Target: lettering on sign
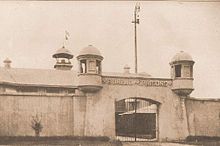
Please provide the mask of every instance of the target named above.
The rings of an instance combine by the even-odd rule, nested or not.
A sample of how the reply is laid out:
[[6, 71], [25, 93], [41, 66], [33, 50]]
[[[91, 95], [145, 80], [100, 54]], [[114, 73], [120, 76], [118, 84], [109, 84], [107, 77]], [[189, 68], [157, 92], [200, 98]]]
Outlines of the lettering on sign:
[[165, 87], [171, 86], [172, 82], [171, 84], [171, 81], [158, 80], [142, 79], [130, 79], [114, 78], [104, 77], [103, 79], [102, 77], [102, 82], [103, 84], [118, 85], [132, 85], [147, 86]]

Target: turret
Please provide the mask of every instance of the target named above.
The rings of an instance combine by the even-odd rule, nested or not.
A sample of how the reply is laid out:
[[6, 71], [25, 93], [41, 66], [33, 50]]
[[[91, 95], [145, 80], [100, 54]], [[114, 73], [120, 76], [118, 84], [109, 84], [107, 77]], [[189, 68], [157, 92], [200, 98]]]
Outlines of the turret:
[[130, 74], [130, 67], [126, 64], [124, 67], [124, 74]]
[[77, 59], [79, 63], [79, 75], [78, 73], [79, 81], [79, 89], [84, 92], [96, 92], [102, 88], [101, 73], [102, 75], [102, 62], [103, 58], [99, 50], [91, 45], [88, 46], [82, 49], [77, 57]]
[[72, 53], [67, 49], [63, 46], [62, 48], [58, 49], [54, 55], [53, 54], [53, 58], [57, 59], [56, 60], [56, 64], [54, 66], [55, 69], [60, 70], [71, 70], [72, 66], [71, 61], [70, 63], [70, 59], [74, 58], [73, 57]]
[[193, 68], [194, 62], [192, 58], [188, 53], [182, 51], [178, 53], [173, 57], [171, 63], [170, 61], [171, 71], [171, 77], [173, 80], [172, 90], [177, 94], [181, 96], [188, 96], [194, 90], [193, 85]]
[[12, 61], [8, 58], [7, 58], [2, 62], [4, 63], [4, 67], [8, 69], [12, 68], [11, 67], [11, 63]]

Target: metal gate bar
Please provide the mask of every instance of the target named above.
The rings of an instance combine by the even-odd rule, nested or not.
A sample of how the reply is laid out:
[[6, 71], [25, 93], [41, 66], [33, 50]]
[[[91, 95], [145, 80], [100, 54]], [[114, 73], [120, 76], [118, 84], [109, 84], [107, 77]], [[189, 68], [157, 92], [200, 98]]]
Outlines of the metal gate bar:
[[126, 141], [152, 141], [156, 139], [156, 126], [157, 128], [156, 121], [156, 115], [157, 109], [153, 110], [152, 109], [154, 103], [151, 102], [143, 99], [137, 98], [128, 98], [116, 102], [116, 115], [115, 113], [116, 119], [116, 136], [119, 140]]

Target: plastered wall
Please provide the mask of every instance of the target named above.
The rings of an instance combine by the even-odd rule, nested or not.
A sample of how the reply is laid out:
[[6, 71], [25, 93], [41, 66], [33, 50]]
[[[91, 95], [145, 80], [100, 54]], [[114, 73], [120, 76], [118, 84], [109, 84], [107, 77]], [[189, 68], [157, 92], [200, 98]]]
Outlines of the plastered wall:
[[189, 128], [190, 135], [195, 136], [220, 136], [220, 101], [218, 100], [199, 100], [190, 99], [186, 100], [187, 113]]
[[[115, 136], [115, 101], [131, 97], [140, 97], [149, 99], [154, 100], [160, 103], [158, 116], [158, 140], [162, 141], [165, 140], [176, 140], [183, 139], [188, 136], [188, 129], [187, 124], [186, 113], [185, 108], [182, 108], [181, 101], [179, 97], [171, 91], [170, 87], [152, 87], [134, 86], [112, 85], [104, 85], [101, 91], [100, 91], [95, 95], [87, 94], [87, 101], [86, 124], [86, 135], [102, 135], [111, 137]], [[182, 104], [185, 106], [185, 103]]]
[[[79, 127], [74, 129], [74, 110], [78, 115], [76, 113], [76, 118], [80, 121], [82, 121], [83, 115], [83, 110], [80, 110], [78, 105], [83, 104], [83, 100], [80, 104], [77, 98], [61, 96], [26, 96], [6, 95], [2, 95], [0, 98], [0, 136], [24, 136], [28, 135], [29, 136], [34, 135], [34, 131], [31, 127], [32, 116], [36, 116], [37, 113], [42, 120], [43, 129], [40, 135], [44, 136], [73, 135], [75, 130], [76, 135], [82, 135], [83, 128], [83, 124], [79, 125], [83, 122], [75, 122], [77, 124], [75, 127]], [[81, 113], [75, 111], [76, 110], [81, 111]]]
[[3, 94], [0, 95], [0, 136], [29, 136], [34, 135], [34, 131], [31, 127], [32, 116], [38, 115], [42, 117], [43, 130], [41, 134], [43, 136], [67, 136], [71, 135], [80, 136], [107, 136], [115, 139], [115, 102], [119, 100], [131, 97], [140, 97], [156, 101], [160, 103], [158, 107], [158, 122], [157, 137], [159, 141], [185, 139], [188, 135], [199, 136], [220, 136], [220, 102], [211, 100], [194, 100], [182, 98], [173, 93], [170, 86], [166, 87], [147, 87], [135, 85], [123, 86], [125, 85], [108, 85], [104, 84], [102, 89], [95, 93], [87, 93], [81, 96], [61, 96], [27, 95], [9, 94], [11, 95]]

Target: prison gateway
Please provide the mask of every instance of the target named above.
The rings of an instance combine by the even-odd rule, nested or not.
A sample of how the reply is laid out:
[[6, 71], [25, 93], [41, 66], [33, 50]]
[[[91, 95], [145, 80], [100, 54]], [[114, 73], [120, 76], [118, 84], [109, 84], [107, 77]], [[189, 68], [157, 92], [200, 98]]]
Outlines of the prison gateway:
[[11, 60], [7, 58], [4, 62], [5, 66], [0, 68], [0, 136], [32, 136], [35, 134], [30, 125], [32, 118], [37, 115], [40, 117], [43, 128], [40, 136], [106, 136], [115, 139], [119, 139], [123, 141], [158, 141], [183, 140], [189, 136], [220, 136], [220, 112], [220, 102], [216, 99], [207, 99], [190, 97], [191, 92], [193, 92], [193, 68], [194, 62], [191, 56], [187, 53], [182, 51], [176, 54], [170, 61], [170, 78], [157, 78], [145, 73], [140, 73], [134, 74], [130, 72], [129, 66], [125, 66], [124, 71], [120, 73], [108, 73], [102, 71], [102, 62], [104, 58], [96, 47], [89, 45], [81, 50], [77, 56], [78, 66], [73, 66], [70, 60], [74, 58], [73, 54], [66, 47], [62, 47], [55, 52], [52, 56], [57, 60], [53, 69], [39, 69], [17, 68], [11, 67]]

